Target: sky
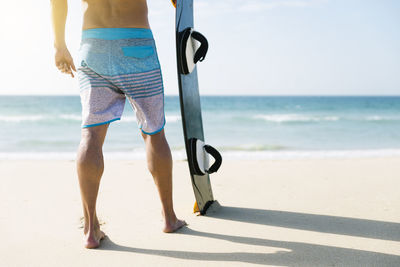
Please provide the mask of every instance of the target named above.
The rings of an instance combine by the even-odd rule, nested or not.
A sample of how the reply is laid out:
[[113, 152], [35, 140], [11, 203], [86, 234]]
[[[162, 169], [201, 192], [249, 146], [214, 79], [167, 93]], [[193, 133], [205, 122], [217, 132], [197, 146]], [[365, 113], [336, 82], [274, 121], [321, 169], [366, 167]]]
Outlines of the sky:
[[[206, 60], [198, 65], [200, 93], [204, 95], [400, 95], [400, 1], [393, 0], [232, 0], [195, 0], [195, 28], [206, 36], [210, 45]], [[60, 94], [79, 95], [78, 80], [58, 72], [54, 64], [53, 39], [50, 16], [50, 1], [19, 0], [15, 1], [3, 1], [0, 8], [1, 76], [0, 94]], [[166, 95], [178, 95], [175, 47], [175, 11], [169, 0], [148, 0], [150, 22], [155, 39], [163, 73], [165, 91]], [[66, 31], [67, 45], [73, 57], [77, 57], [81, 35], [82, 15], [80, 0], [70, 0]]]

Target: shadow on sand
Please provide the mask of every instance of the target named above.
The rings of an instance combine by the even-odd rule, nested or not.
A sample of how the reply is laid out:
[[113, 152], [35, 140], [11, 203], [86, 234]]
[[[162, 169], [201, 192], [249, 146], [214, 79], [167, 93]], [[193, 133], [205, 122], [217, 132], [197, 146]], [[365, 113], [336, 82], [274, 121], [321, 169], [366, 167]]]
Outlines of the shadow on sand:
[[[187, 227], [180, 230], [177, 234], [217, 239], [241, 244], [279, 248], [284, 251], [273, 253], [261, 253], [239, 252], [222, 253], [214, 252], [197, 252], [177, 250], [161, 250], [129, 247], [116, 244], [110, 238], [106, 238], [99, 250], [111, 250], [153, 255], [182, 259], [204, 261], [210, 261], [239, 262], [266, 265], [289, 266], [325, 266], [329, 265], [360, 266], [400, 266], [400, 256], [361, 250], [297, 242], [280, 241], [250, 237], [219, 234], [196, 231]], [[230, 207], [220, 207], [217, 213], [207, 215], [213, 218], [290, 228], [328, 233], [397, 241], [399, 240], [399, 224], [395, 223], [340, 217], [265, 210]]]
[[319, 232], [369, 238], [396, 241], [400, 241], [400, 223], [389, 222], [372, 220], [333, 216], [302, 213], [290, 212], [285, 211], [267, 210], [221, 206], [215, 213], [207, 214], [208, 217], [219, 219], [228, 220], [251, 223], [272, 226]]

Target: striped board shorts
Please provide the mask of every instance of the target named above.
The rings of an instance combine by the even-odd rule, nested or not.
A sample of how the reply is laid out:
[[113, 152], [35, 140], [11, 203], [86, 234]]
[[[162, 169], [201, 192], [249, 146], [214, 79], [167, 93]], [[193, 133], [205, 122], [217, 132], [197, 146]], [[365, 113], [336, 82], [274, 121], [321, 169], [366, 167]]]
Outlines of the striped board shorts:
[[140, 28], [96, 28], [83, 30], [81, 43], [79, 51], [79, 65], [77, 70], [79, 83], [82, 108], [82, 128], [106, 124], [120, 119], [127, 98], [136, 114], [136, 120], [142, 132], [146, 134], [155, 134], [161, 131], [165, 126], [164, 103], [164, 93], [162, 75], [155, 44], [151, 30]]

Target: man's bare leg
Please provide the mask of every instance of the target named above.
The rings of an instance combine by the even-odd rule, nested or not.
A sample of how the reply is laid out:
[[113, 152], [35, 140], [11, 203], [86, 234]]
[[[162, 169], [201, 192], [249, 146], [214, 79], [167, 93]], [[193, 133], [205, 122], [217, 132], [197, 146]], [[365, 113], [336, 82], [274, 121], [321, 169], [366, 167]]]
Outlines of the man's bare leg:
[[162, 213], [164, 217], [165, 224], [163, 230], [164, 232], [169, 233], [173, 232], [187, 224], [185, 221], [177, 219], [173, 208], [172, 185], [172, 158], [170, 149], [164, 134], [164, 129], [162, 131], [154, 135], [147, 135], [143, 133], [142, 134], [146, 147], [147, 160], [148, 168], [152, 175], [159, 193], [162, 206]]
[[103, 173], [104, 167], [102, 148], [108, 127], [108, 124], [97, 126], [82, 129], [82, 135], [77, 157], [77, 168], [79, 181], [84, 214], [84, 222], [85, 248], [97, 248], [100, 244], [100, 240], [104, 238], [105, 234], [100, 229], [100, 227], [96, 213], [96, 203], [101, 177]]

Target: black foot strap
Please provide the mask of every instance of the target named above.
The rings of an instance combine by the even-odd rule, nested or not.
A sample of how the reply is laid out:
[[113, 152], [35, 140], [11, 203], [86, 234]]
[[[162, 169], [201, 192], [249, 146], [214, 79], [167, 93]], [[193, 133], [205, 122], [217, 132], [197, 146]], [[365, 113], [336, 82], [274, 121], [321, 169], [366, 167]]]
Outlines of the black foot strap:
[[[220, 167], [222, 163], [222, 157], [220, 153], [213, 147], [209, 145], [204, 144], [204, 142], [200, 140], [192, 137], [189, 141], [190, 153], [190, 157], [189, 162], [193, 173], [201, 176], [206, 174], [206, 173], [210, 174], [216, 172]], [[211, 155], [215, 160], [211, 167], [209, 167], [209, 155]]]
[[[206, 38], [202, 34], [198, 32], [193, 30], [194, 29], [189, 27], [178, 33], [179, 42], [178, 57], [180, 68], [180, 72], [183, 74], [188, 74], [192, 72], [197, 62], [204, 60], [208, 50], [208, 42]], [[197, 44], [200, 43], [200, 46]]]

